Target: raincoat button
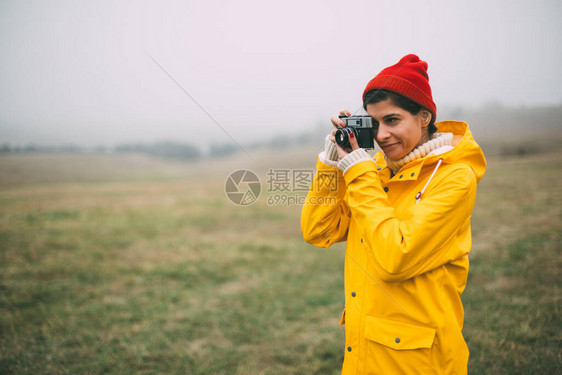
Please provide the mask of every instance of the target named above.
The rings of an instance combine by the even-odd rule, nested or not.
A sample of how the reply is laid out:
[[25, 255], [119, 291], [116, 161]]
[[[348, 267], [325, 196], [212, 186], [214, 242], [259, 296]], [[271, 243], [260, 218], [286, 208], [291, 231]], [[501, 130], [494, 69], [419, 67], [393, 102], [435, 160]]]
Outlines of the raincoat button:
[[377, 167], [377, 170], [381, 170], [381, 167]]
[[362, 238], [361, 239], [361, 243], [363, 243], [364, 242]]
[[351, 352], [353, 350], [351, 349], [353, 348], [349, 347], [347, 348], [348, 352]]
[[400, 338], [397, 337], [395, 340], [396, 343], [400, 343]]
[[400, 175], [399, 178], [402, 179], [403, 177], [403, 175]]
[[353, 292], [351, 293], [352, 297], [355, 297], [357, 295], [355, 294], [357, 293]]
[[384, 191], [387, 192], [389, 191], [388, 187], [384, 187]]
[[411, 173], [411, 177], [414, 177], [415, 173]]

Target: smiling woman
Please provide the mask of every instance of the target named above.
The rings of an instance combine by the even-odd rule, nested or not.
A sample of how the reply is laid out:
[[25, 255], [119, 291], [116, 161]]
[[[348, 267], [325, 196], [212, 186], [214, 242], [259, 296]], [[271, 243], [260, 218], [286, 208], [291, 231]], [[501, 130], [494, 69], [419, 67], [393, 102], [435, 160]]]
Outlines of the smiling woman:
[[[474, 140], [466, 123], [455, 121], [435, 122], [436, 108], [428, 81], [427, 64], [414, 55], [407, 55], [396, 64], [385, 69], [369, 82], [363, 94], [363, 105], [372, 120], [375, 140], [382, 150], [373, 158], [359, 146], [351, 131], [349, 137], [350, 151], [334, 143], [335, 128], [326, 138], [325, 149], [319, 156], [316, 174], [302, 211], [301, 227], [305, 241], [320, 247], [328, 247], [337, 242], [347, 241], [345, 265], [345, 307], [341, 321], [346, 327], [346, 347], [342, 374], [467, 374], [468, 350], [462, 334], [464, 314], [460, 296], [465, 289], [468, 271], [468, 256], [471, 246], [470, 218], [476, 195], [476, 184], [483, 176], [486, 166], [484, 155]], [[338, 182], [335, 188], [322, 183], [335, 174]], [[335, 115], [331, 121], [336, 128], [346, 125]], [[335, 197], [337, 202], [330, 201], [320, 204], [319, 197]]]

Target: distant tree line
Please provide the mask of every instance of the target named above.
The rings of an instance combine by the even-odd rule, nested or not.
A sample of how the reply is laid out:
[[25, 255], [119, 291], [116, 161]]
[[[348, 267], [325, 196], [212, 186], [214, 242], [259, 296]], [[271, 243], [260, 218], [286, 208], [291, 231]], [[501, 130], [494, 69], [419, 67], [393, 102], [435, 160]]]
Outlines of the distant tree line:
[[196, 147], [192, 145], [183, 143], [179, 143], [168, 141], [163, 141], [150, 144], [127, 144], [119, 145], [114, 148], [114, 152], [140, 153], [167, 159], [182, 160], [193, 160], [201, 158], [201, 151]]
[[[166, 141], [151, 143], [141, 143], [121, 144], [114, 147], [99, 146], [92, 148], [81, 147], [74, 145], [67, 145], [49, 146], [33, 144], [21, 145], [11, 145], [7, 143], [0, 145], [0, 154], [21, 153], [132, 153], [143, 154], [155, 157], [167, 159], [188, 161], [192, 160], [196, 160], [206, 155], [197, 147], [186, 143]], [[223, 144], [212, 144], [208, 152], [208, 157], [218, 158], [225, 157], [241, 151], [238, 145], [229, 143]]]
[[32, 144], [11, 146], [11, 145], [6, 143], [0, 146], [0, 153], [66, 153], [83, 152], [84, 150], [78, 146], [72, 145], [45, 146]]
[[[243, 151], [238, 144], [232, 142], [211, 144], [205, 153], [199, 147], [186, 143], [167, 141], [151, 143], [139, 143], [121, 144], [113, 147], [101, 146], [90, 148], [73, 145], [67, 145], [49, 146], [33, 144], [21, 145], [11, 145], [7, 143], [0, 145], [0, 154], [15, 153], [137, 153], [167, 159], [189, 161], [199, 159], [203, 157], [218, 158], [226, 157]], [[295, 135], [283, 134], [272, 136], [269, 140], [257, 141], [243, 147], [249, 150], [264, 149], [283, 149], [313, 143], [319, 139], [323, 138], [324, 134], [314, 134], [317, 132], [305, 132]]]
[[139, 143], [135, 144], [123, 144], [110, 148], [105, 146], [101, 146], [93, 148], [87, 148], [74, 145], [68, 145], [50, 146], [30, 144], [22, 146], [13, 146], [9, 144], [0, 145], [0, 153], [94, 153], [137, 153], [169, 159], [186, 160], [193, 160], [201, 157], [201, 152], [197, 147], [187, 144], [174, 142], [165, 141], [148, 144]]

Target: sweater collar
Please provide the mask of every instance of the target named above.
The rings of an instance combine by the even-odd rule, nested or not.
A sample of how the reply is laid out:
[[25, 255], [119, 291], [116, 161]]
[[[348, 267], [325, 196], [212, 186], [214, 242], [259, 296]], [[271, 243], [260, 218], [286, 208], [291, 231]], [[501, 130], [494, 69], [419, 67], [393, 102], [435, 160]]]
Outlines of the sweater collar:
[[389, 160], [384, 152], [383, 153], [384, 158], [387, 165], [395, 175], [403, 166], [417, 159], [422, 158], [426, 156], [436, 150], [445, 146], [452, 146], [453, 137], [453, 133], [435, 133], [432, 139], [421, 145], [415, 148], [409, 153], [401, 159], [393, 161], [394, 160]]

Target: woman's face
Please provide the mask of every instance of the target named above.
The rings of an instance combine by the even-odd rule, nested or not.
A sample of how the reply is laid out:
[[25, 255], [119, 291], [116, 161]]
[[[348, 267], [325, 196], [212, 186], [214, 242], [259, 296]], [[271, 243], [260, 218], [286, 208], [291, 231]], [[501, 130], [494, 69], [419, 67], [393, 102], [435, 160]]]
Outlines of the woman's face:
[[428, 127], [429, 121], [427, 118], [427, 113], [422, 110], [419, 114], [413, 115], [409, 112], [395, 105], [391, 100], [387, 100], [372, 104], [367, 104], [366, 108], [367, 112], [375, 121], [375, 141], [390, 160], [399, 160], [415, 148], [429, 140]]

